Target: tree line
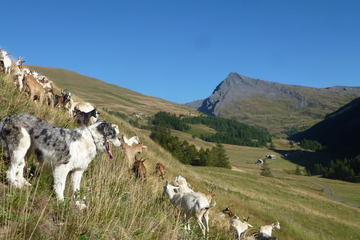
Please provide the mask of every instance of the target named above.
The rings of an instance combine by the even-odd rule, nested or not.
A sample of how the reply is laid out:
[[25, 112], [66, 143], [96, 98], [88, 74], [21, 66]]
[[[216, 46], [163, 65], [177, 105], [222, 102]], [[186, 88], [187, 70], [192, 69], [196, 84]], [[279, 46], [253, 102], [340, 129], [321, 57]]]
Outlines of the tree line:
[[332, 160], [328, 166], [322, 166], [324, 165], [318, 163], [312, 166], [313, 167], [306, 168], [314, 175], [322, 175], [327, 178], [345, 180], [343, 181], [360, 182], [360, 155], [353, 158], [350, 158], [338, 159], [334, 161]]
[[189, 124], [202, 124], [206, 126], [214, 129], [218, 131], [217, 133], [206, 135], [201, 134], [199, 138], [205, 141], [212, 142], [218, 142], [235, 145], [247, 146], [256, 147], [260, 147], [267, 146], [267, 142], [272, 143], [272, 137], [269, 133], [251, 126], [241, 123], [235, 120], [216, 117], [205, 115], [198, 116], [194, 117], [190, 117], [182, 115], [176, 116], [176, 114], [170, 114], [166, 112], [158, 112], [154, 117], [152, 121], [153, 124], [159, 126], [177, 130], [186, 132], [192, 128]]
[[150, 138], [156, 142], [166, 150], [170, 152], [174, 157], [184, 164], [189, 164], [195, 166], [209, 166], [227, 168], [231, 168], [224, 146], [218, 142], [212, 149], [208, 149], [204, 150], [202, 147], [198, 151], [194, 144], [190, 144], [185, 140], [181, 142], [177, 136], [172, 136], [167, 132], [156, 131], [152, 131]]

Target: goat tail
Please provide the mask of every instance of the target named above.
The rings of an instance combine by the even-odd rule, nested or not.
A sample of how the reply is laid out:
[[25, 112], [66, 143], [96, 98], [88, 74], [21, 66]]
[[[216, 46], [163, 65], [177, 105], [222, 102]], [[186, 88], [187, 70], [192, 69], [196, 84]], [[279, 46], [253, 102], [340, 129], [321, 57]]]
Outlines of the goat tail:
[[208, 210], [216, 206], [216, 202], [214, 201], [212, 202], [214, 203], [208, 206], [203, 208], [203, 209]]
[[211, 208], [212, 208], [216, 206], [216, 202], [214, 201], [213, 200], [213, 204], [208, 207]]

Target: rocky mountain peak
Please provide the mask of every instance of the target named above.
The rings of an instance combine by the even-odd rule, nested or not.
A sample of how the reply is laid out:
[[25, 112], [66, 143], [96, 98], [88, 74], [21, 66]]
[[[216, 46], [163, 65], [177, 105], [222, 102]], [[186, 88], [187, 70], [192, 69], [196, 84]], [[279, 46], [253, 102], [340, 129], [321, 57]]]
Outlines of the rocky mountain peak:
[[[273, 121], [278, 122], [281, 126], [287, 117], [294, 115], [288, 111], [295, 111], [297, 115], [311, 116], [312, 118], [319, 119], [325, 116], [326, 112], [334, 111], [338, 108], [352, 100], [360, 96], [360, 87], [340, 87], [318, 88], [305, 87], [297, 85], [289, 85], [266, 81], [245, 76], [232, 72], [221, 83], [217, 85], [213, 92], [208, 98], [184, 104], [194, 109], [205, 113], [211, 115], [223, 117], [224, 116], [236, 119], [251, 121], [251, 119], [258, 119], [258, 116], [263, 116], [265, 120], [260, 121], [269, 122], [269, 111], [277, 111], [277, 115], [285, 118], [273, 117]], [[266, 106], [259, 106], [260, 102], [266, 104]], [[253, 105], [258, 104], [258, 109]], [[286, 115], [287, 111], [291, 114]], [[294, 118], [293, 122], [297, 122]]]

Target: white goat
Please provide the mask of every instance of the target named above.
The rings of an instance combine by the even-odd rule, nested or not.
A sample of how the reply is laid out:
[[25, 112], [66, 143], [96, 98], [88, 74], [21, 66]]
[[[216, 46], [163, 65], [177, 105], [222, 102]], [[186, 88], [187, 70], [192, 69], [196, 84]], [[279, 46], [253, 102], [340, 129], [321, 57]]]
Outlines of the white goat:
[[19, 56], [16, 62], [16, 67], [17, 65], [20, 70], [22, 69], [22, 64], [26, 61], [23, 61], [24, 57], [21, 58], [21, 56]]
[[249, 217], [246, 220], [244, 216], [243, 218], [244, 222], [241, 222], [239, 218], [231, 212], [230, 207], [230, 206], [221, 211], [225, 214], [228, 214], [230, 218], [230, 229], [235, 229], [237, 233], [238, 237], [239, 240], [240, 240], [241, 233], [248, 229], [248, 227], [253, 227], [248, 223]]
[[[187, 181], [185, 178], [180, 175], [176, 177], [175, 178], [174, 182], [173, 182], [176, 187], [179, 187], [178, 192], [184, 192], [182, 193], [189, 192], [194, 192], [191, 187], [191, 186]], [[208, 193], [204, 194], [206, 193], [196, 192], [203, 195], [207, 199], [209, 204], [211, 203], [212, 197], [216, 195], [208, 190]]]
[[277, 222], [275, 222], [270, 225], [261, 226], [259, 229], [260, 233], [259, 235], [261, 236], [268, 237], [268, 236], [270, 237], [272, 233], [272, 231], [276, 228], [280, 230], [280, 224], [278, 220], [275, 221]]
[[24, 76], [25, 74], [21, 71], [16, 71], [13, 76], [15, 78], [13, 79], [14, 81], [15, 86], [17, 86], [21, 92], [23, 89], [23, 82]]
[[[216, 205], [215, 201], [212, 205], [209, 205], [208, 201], [202, 194], [198, 193], [190, 192], [182, 193], [180, 192], [175, 194], [174, 189], [179, 188], [169, 184], [167, 180], [164, 186], [164, 190], [163, 195], [167, 194], [170, 200], [174, 206], [182, 209], [183, 216], [185, 217], [185, 230], [190, 230], [190, 222], [189, 224], [190, 217], [194, 217], [196, 220], [204, 236], [209, 230], [208, 222], [209, 220], [209, 209], [214, 207]], [[202, 221], [203, 216], [205, 220], [205, 227]]]
[[31, 75], [31, 72], [28, 68], [22, 67], [21, 70], [22, 71], [26, 74]]
[[124, 135], [122, 135], [122, 138], [123, 142], [127, 143], [130, 146], [134, 145], [133, 144], [137, 145], [141, 142], [140, 141], [138, 136], [134, 136], [129, 139]]
[[39, 74], [38, 72], [34, 71], [32, 71], [32, 76], [39, 82], [38, 78]]
[[3, 63], [4, 67], [4, 73], [7, 74], [5, 73], [10, 73], [11, 69], [12, 62], [10, 58], [7, 56], [11, 54], [12, 53], [7, 53], [7, 51], [3, 50], [1, 50], [1, 55], [0, 59]]
[[194, 192], [191, 188], [190, 184], [188, 184], [186, 179], [180, 175], [176, 177], [175, 176], [174, 182], [175, 186], [178, 186], [179, 188], [179, 192]]

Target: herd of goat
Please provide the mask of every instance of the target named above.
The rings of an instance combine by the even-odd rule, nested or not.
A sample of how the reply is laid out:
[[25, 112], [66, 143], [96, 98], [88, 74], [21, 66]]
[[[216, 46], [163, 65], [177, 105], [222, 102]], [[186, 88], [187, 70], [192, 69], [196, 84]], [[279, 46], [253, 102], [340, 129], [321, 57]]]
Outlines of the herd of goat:
[[[70, 117], [74, 117], [80, 125], [88, 125], [96, 122], [99, 114], [96, 109], [90, 103], [84, 102], [73, 102], [71, 92], [63, 89], [59, 95], [56, 94], [51, 82], [47, 77], [29, 69], [23, 66], [23, 58], [19, 57], [15, 63], [9, 57], [10, 53], [0, 48], [0, 70], [6, 74], [12, 74], [14, 83], [19, 90], [25, 92], [29, 97], [30, 101], [36, 101], [41, 104], [46, 104], [55, 108], [66, 108]], [[183, 176], [177, 176], [172, 183], [165, 180], [163, 195], [168, 195], [171, 203], [176, 207], [182, 210], [186, 230], [190, 230], [190, 226], [189, 221], [191, 217], [195, 218], [204, 236], [209, 232], [209, 212], [217, 203], [211, 204], [212, 197], [216, 195], [211, 192], [206, 194], [199, 192], [194, 192]], [[270, 225], [262, 226], [257, 229], [253, 228], [249, 223], [249, 218], [242, 217], [243, 221], [231, 211], [230, 206], [222, 210], [222, 214], [227, 214], [230, 219], [230, 227], [234, 233], [236, 233], [238, 239], [277, 239], [271, 236], [272, 232], [275, 228], [280, 229], [279, 221], [276, 221]], [[121, 148], [129, 167], [135, 175], [136, 178], [144, 180], [146, 177], [147, 170], [144, 164], [145, 158], [137, 159], [136, 154], [142, 153], [142, 149], [147, 148], [140, 141], [138, 136], [134, 136], [129, 139], [123, 135], [120, 139], [122, 143]], [[164, 179], [166, 171], [165, 167], [162, 163], [157, 163], [153, 174]], [[204, 217], [205, 225], [201, 222]]]

